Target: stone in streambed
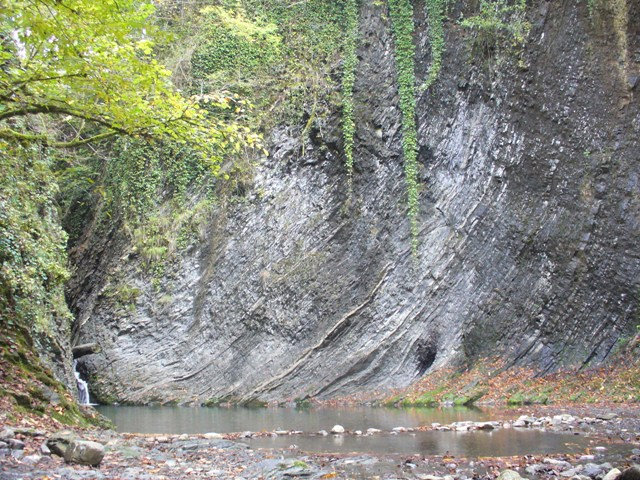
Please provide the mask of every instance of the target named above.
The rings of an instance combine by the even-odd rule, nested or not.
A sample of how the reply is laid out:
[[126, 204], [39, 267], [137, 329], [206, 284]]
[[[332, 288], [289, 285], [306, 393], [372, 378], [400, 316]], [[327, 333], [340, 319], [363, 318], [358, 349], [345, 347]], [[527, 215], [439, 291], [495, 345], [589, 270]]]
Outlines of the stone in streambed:
[[343, 426], [339, 425], [334, 425], [330, 432], [333, 434], [341, 434], [345, 432], [345, 430]]
[[503, 471], [502, 471], [498, 477], [497, 480], [520, 480], [524, 477], [521, 477], [519, 473], [513, 470], [508, 469]]
[[618, 480], [640, 480], [640, 468], [637, 466], [632, 466], [623, 471], [621, 475], [616, 479]]
[[10, 439], [14, 438], [15, 434], [14, 430], [10, 428], [6, 428], [1, 431], [0, 432], [0, 441], [4, 441], [5, 442], [9, 439]]
[[23, 457], [22, 462], [25, 463], [33, 465], [37, 464], [43, 458], [39, 455], [35, 454]]
[[584, 467], [582, 473], [587, 476], [594, 479], [602, 475], [604, 471], [604, 469], [600, 466], [596, 464], [592, 463], [587, 463]]
[[545, 458], [544, 457], [543, 462], [544, 463], [558, 467], [565, 468], [570, 468], [572, 467], [570, 463], [566, 461], [553, 459], [554, 458]]
[[609, 412], [607, 413], [600, 414], [595, 416], [595, 418], [606, 421], [610, 421], [618, 417], [617, 413]]
[[105, 450], [103, 445], [96, 442], [79, 440], [75, 440], [70, 443], [65, 452], [64, 458], [67, 463], [73, 463], [92, 466], [98, 466], [101, 462], [105, 454]]
[[7, 441], [9, 448], [16, 450], [20, 450], [24, 449], [25, 445], [23, 441], [16, 439], [12, 438]]
[[617, 480], [619, 476], [620, 476], [622, 472], [618, 469], [617, 468], [613, 468], [604, 476], [603, 480]]
[[217, 433], [213, 432], [211, 432], [203, 434], [203, 437], [206, 439], [222, 439], [224, 438], [222, 434]]

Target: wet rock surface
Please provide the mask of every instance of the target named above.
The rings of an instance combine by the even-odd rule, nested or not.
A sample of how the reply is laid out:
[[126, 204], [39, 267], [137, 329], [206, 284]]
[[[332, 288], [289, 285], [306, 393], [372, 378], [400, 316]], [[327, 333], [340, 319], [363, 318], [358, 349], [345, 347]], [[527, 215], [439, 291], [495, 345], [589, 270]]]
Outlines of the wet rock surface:
[[[338, 112], [310, 132], [311, 143], [302, 152], [299, 129], [276, 127], [269, 140], [270, 157], [257, 166], [252, 186], [240, 201], [227, 202], [212, 213], [203, 243], [191, 245], [158, 282], [141, 273], [140, 258], [120, 233], [88, 235], [73, 253], [75, 275], [68, 290], [77, 319], [75, 344], [98, 342], [102, 352], [79, 357], [82, 373], [92, 378], [92, 398], [133, 402], [202, 401], [229, 396], [241, 399], [325, 398], [370, 389], [405, 386], [431, 368], [497, 355], [516, 365], [532, 365], [548, 373], [561, 365], [600, 363], [614, 352], [617, 341], [635, 332], [640, 255], [637, 248], [640, 212], [640, 111], [636, 94], [619, 71], [616, 48], [593, 26], [584, 3], [534, 1], [527, 4], [532, 27], [520, 64], [509, 52], [498, 67], [479, 57], [471, 62], [464, 30], [448, 25], [443, 70], [432, 90], [419, 94], [417, 111], [420, 153], [420, 238], [417, 256], [412, 258], [406, 217], [400, 124], [392, 40], [384, 2], [362, 2], [356, 89], [356, 154], [352, 198], [348, 201]], [[417, 78], [422, 82], [430, 65], [427, 22], [421, 13], [416, 14]], [[104, 291], [111, 283], [133, 285], [140, 293], [131, 309], [116, 309]], [[640, 23], [637, 3], [629, 2], [629, 50], [637, 49], [640, 41], [633, 28]], [[466, 2], [456, 2], [450, 18], [459, 18]]]

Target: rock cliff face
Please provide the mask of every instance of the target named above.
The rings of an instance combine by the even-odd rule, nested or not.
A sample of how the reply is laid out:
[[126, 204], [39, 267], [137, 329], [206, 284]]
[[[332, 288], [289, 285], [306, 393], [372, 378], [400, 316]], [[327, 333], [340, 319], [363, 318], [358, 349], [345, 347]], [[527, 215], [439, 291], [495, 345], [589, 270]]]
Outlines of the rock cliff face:
[[[494, 52], [491, 58], [471, 58], [464, 32], [456, 21], [447, 23], [444, 65], [438, 82], [418, 98], [421, 195], [419, 252], [411, 255], [405, 196], [393, 43], [384, 2], [361, 2], [359, 67], [355, 95], [357, 125], [353, 193], [349, 201], [342, 151], [339, 111], [322, 130], [311, 131], [312, 146], [302, 151], [298, 132], [276, 128], [270, 139], [270, 156], [256, 170], [254, 186], [243, 201], [213, 211], [203, 243], [192, 246], [155, 286], [139, 271], [139, 261], [122, 235], [88, 238], [72, 257], [77, 268], [68, 293], [77, 318], [75, 343], [98, 342], [103, 352], [80, 359], [96, 397], [108, 401], [200, 401], [227, 396], [270, 400], [310, 396], [325, 397], [406, 385], [436, 366], [464, 364], [481, 357], [502, 355], [511, 364], [528, 364], [549, 372], [563, 365], [603, 362], [618, 342], [636, 329], [640, 264], [638, 237], [640, 226], [640, 112], [636, 77], [640, 68], [640, 4], [628, 1], [622, 19], [607, 14], [590, 20], [585, 1], [535, 1], [527, 9], [532, 28], [520, 60], [515, 52]], [[107, 276], [119, 278], [141, 290], [132, 311], [116, 311], [104, 294]], [[423, 2], [416, 2], [417, 78], [426, 78], [430, 51]]]

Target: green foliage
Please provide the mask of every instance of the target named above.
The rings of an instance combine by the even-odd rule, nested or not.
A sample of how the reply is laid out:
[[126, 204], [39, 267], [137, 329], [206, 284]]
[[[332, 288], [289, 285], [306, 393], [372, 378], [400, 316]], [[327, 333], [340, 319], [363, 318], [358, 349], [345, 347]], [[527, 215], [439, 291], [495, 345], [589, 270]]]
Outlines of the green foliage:
[[0, 328], [26, 327], [32, 336], [49, 333], [53, 321], [67, 323], [71, 317], [64, 299], [63, 286], [69, 275], [66, 265], [66, 235], [59, 225], [53, 197], [58, 190], [50, 170], [50, 158], [40, 149], [32, 146], [25, 147], [0, 141], [0, 229]]
[[[89, 0], [9, 0], [3, 3], [3, 14], [0, 18], [0, 34], [4, 40], [0, 45], [0, 100], [0, 137], [11, 141], [36, 142], [59, 147], [72, 147], [104, 139], [116, 134], [173, 138], [177, 142], [191, 144], [213, 171], [218, 170], [224, 151], [220, 147], [223, 142], [256, 142], [256, 138], [246, 134], [235, 125], [211, 116], [208, 110], [200, 107], [199, 102], [216, 102], [221, 109], [230, 106], [219, 99], [197, 97], [188, 99], [172, 86], [169, 71], [154, 58], [153, 49], [161, 34], [148, 19], [154, 10], [153, 3], [135, 0], [107, 0], [96, 2]], [[60, 129], [35, 128], [29, 121], [36, 114], [57, 118], [72, 128]], [[29, 120], [19, 124], [20, 119]]]
[[[307, 135], [314, 123], [321, 121], [333, 111], [332, 96], [334, 82], [330, 74], [343, 41], [344, 1], [308, 0], [297, 2], [286, 0], [221, 0], [219, 10], [206, 10], [197, 24], [202, 26], [194, 36], [195, 49], [191, 59], [191, 66], [198, 77], [190, 87], [193, 92], [230, 91], [247, 97], [258, 107], [246, 116], [253, 126], [267, 130], [277, 123], [287, 123], [297, 127], [307, 124], [302, 133]], [[229, 17], [241, 20], [232, 22], [220, 20], [219, 12], [227, 12]], [[208, 19], [213, 13], [215, 20], [212, 26], [207, 25]], [[221, 37], [223, 45], [219, 47], [213, 46], [219, 42]], [[222, 36], [215, 33], [222, 31]]]
[[192, 57], [192, 72], [195, 78], [206, 78], [216, 74], [227, 78], [231, 75], [245, 77], [253, 75], [257, 70], [273, 63], [279, 54], [281, 40], [275, 24], [267, 22], [262, 23], [249, 21], [243, 7], [237, 7], [233, 10], [222, 7], [207, 7], [202, 10], [202, 20], [205, 25], [202, 33], [204, 40]]
[[479, 14], [465, 19], [461, 22], [462, 26], [471, 30], [474, 34], [472, 45], [473, 53], [488, 56], [500, 45], [507, 44], [517, 47], [523, 44], [530, 29], [530, 24], [525, 20], [526, 6], [526, 0], [481, 0]]
[[415, 57], [415, 47], [413, 41], [414, 24], [413, 19], [413, 7], [410, 0], [388, 0], [395, 45], [395, 54], [399, 96], [402, 115], [402, 124], [404, 163], [408, 202], [408, 216], [410, 225], [412, 252], [417, 253], [419, 227], [418, 223], [419, 203], [418, 169], [417, 160], [418, 149], [416, 119]]
[[356, 54], [358, 39], [358, 0], [346, 0], [345, 12], [346, 22], [346, 33], [345, 37], [342, 82], [342, 124], [344, 141], [345, 161], [349, 185], [351, 187], [353, 172], [353, 155], [355, 128], [354, 109], [354, 90], [356, 70], [358, 63], [357, 52]]
[[431, 51], [431, 63], [426, 81], [421, 87], [421, 90], [426, 90], [435, 83], [442, 67], [442, 60], [444, 49], [444, 27], [445, 11], [448, 0], [426, 0], [426, 9], [429, 32]]

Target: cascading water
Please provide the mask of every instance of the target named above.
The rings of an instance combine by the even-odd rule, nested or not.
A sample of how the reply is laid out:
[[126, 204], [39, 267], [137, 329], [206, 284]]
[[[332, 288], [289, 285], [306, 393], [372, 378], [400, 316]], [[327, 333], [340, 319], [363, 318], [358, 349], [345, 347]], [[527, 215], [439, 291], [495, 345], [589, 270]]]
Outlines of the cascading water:
[[87, 382], [81, 379], [80, 374], [77, 369], [77, 360], [73, 360], [73, 367], [74, 373], [76, 380], [78, 392], [78, 400], [81, 405], [90, 405], [90, 400], [88, 386]]

